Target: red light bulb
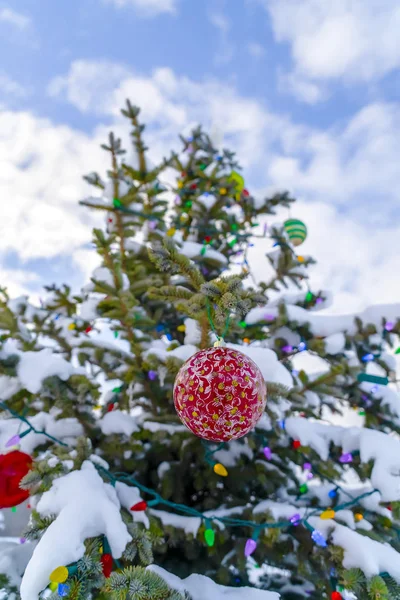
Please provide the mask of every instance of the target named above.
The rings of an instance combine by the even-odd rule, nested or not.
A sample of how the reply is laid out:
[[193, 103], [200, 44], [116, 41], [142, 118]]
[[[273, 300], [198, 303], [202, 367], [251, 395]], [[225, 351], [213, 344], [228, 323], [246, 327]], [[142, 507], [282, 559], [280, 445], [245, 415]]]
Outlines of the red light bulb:
[[111, 554], [106, 553], [101, 556], [101, 560], [102, 568], [103, 573], [106, 578], [109, 578], [111, 574], [112, 570], [113, 560]]
[[143, 500], [133, 505], [130, 509], [132, 511], [143, 511], [147, 508], [147, 504], [145, 500], [144, 502]]

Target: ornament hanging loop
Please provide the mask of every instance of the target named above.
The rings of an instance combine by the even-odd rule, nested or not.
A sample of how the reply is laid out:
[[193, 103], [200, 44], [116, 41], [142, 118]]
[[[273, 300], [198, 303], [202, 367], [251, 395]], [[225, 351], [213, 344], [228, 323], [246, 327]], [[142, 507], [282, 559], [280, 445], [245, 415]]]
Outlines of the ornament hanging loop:
[[218, 340], [214, 343], [214, 347], [226, 347], [226, 344], [223, 338], [221, 337], [222, 338], [218, 338]]

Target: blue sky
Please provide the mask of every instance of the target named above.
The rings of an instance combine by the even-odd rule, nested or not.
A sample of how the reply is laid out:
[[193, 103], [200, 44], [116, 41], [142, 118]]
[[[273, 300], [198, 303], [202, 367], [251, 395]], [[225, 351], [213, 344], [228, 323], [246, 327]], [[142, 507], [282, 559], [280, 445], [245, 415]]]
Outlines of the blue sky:
[[[337, 309], [358, 308], [374, 301], [395, 301], [399, 294], [399, 240], [400, 112], [400, 9], [396, 0], [334, 0], [211, 0], [71, 0], [67, 2], [16, 0], [12, 3], [0, 2], [0, 194], [8, 199], [1, 209], [0, 277], [13, 293], [37, 292], [43, 284], [66, 279], [78, 284], [88, 273], [93, 261], [86, 246], [95, 219], [77, 207], [77, 199], [89, 192], [81, 180], [81, 174], [107, 167], [98, 146], [111, 126], [124, 136], [125, 132], [117, 111], [127, 95], [142, 107], [154, 160], [163, 156], [180, 132], [201, 120], [237, 151], [249, 186], [258, 193], [287, 188], [299, 198], [298, 216], [306, 221], [311, 232], [302, 252], [313, 254], [320, 262], [314, 273], [316, 285], [334, 287], [338, 295]], [[260, 256], [256, 266], [262, 273], [263, 264]]]

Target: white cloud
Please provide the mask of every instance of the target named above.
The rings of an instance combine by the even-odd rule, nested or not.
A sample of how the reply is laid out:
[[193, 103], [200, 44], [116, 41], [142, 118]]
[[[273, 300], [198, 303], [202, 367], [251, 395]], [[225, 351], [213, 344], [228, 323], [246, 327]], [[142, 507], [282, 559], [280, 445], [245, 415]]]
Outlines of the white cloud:
[[39, 281], [39, 278], [37, 274], [30, 272], [24, 269], [15, 269], [0, 267], [0, 287], [6, 287], [8, 295], [12, 298], [27, 294], [27, 283], [33, 283]]
[[324, 81], [338, 79], [348, 82], [366, 82], [378, 79], [400, 67], [400, 45], [399, 41], [400, 19], [400, 6], [397, 0], [338, 0], [332, 2], [322, 0], [260, 0], [269, 11], [275, 36], [278, 41], [290, 44], [296, 77], [306, 80], [319, 80]]
[[219, 32], [220, 38], [217, 53], [214, 60], [215, 64], [220, 65], [229, 63], [233, 57], [234, 53], [234, 49], [233, 45], [230, 41], [229, 36], [230, 26], [231, 28], [230, 22], [223, 12], [214, 12], [209, 15], [209, 19], [211, 23]]
[[[9, 198], [2, 221], [1, 237], [3, 252], [15, 251], [21, 259], [70, 255], [87, 270], [89, 253], [81, 247], [90, 240], [90, 228], [94, 221], [87, 209], [78, 207], [77, 200], [89, 192], [80, 176], [95, 169], [103, 174], [108, 166], [106, 154], [98, 148], [111, 127], [129, 143], [126, 124], [118, 112], [127, 97], [143, 108], [142, 120], [147, 123], [145, 138], [155, 162], [167, 155], [171, 147], [180, 148], [177, 138], [179, 132], [186, 131], [191, 124], [218, 125], [223, 131], [226, 145], [236, 149], [249, 186], [288, 188], [303, 200], [292, 212], [308, 224], [309, 238], [298, 252], [314, 254], [319, 261], [315, 271], [314, 289], [320, 286], [340, 290], [339, 305], [353, 309], [357, 303], [392, 301], [399, 295], [398, 261], [395, 250], [400, 230], [391, 220], [398, 206], [400, 106], [393, 104], [374, 104], [367, 106], [347, 122], [326, 131], [296, 124], [270, 111], [256, 100], [240, 96], [235, 89], [219, 81], [198, 82], [176, 75], [170, 68], [157, 69], [148, 77], [129, 72], [124, 67], [91, 61], [76, 61], [67, 74], [58, 79], [55, 93], [71, 102], [82, 111], [96, 111], [107, 123], [107, 127], [100, 126], [90, 135], [37, 118], [28, 113], [0, 112], [0, 193], [2, 198]], [[261, 272], [267, 263], [262, 254], [257, 260]], [[103, 80], [104, 71], [117, 74]]]
[[[343, 214], [334, 206], [321, 202], [297, 202], [291, 210], [291, 215], [302, 220], [307, 224], [308, 234], [306, 241], [296, 249], [299, 255], [312, 256], [318, 261], [309, 271], [312, 291], [326, 290], [334, 293], [333, 307], [328, 312], [347, 313], [359, 311], [374, 303], [388, 303], [398, 301], [400, 294], [400, 279], [396, 276], [399, 266], [398, 254], [394, 248], [395, 242], [400, 236], [400, 224], [396, 222], [387, 228], [373, 227], [358, 222], [351, 216]], [[267, 239], [258, 241], [256, 245], [248, 250], [248, 258], [253, 273], [259, 281], [268, 279], [268, 267], [265, 262], [264, 253], [271, 249], [271, 242]], [[272, 222], [282, 221], [288, 217], [287, 211], [282, 211]]]
[[0, 111], [0, 197], [4, 199], [2, 203], [0, 234], [3, 266], [5, 254], [15, 252], [22, 262], [32, 259], [45, 257], [50, 259], [62, 254], [70, 255], [83, 244], [88, 242], [89, 227], [98, 220], [78, 206], [78, 201], [88, 190], [87, 184], [82, 181], [82, 175], [98, 167], [105, 168], [105, 153], [98, 149], [99, 138], [95, 135], [90, 137], [64, 126], [56, 126], [46, 120], [36, 118], [28, 112]]
[[10, 95], [17, 97], [24, 97], [27, 93], [26, 89], [20, 84], [12, 79], [5, 73], [0, 71], [0, 89], [3, 94]]
[[322, 100], [326, 95], [323, 90], [321, 85], [319, 85], [293, 72], [288, 74], [280, 74], [278, 77], [278, 88], [281, 92], [290, 93], [296, 96], [299, 100], [309, 104], [314, 104]]
[[133, 7], [142, 17], [154, 17], [160, 14], [167, 13], [174, 14], [177, 9], [177, 0], [105, 0], [106, 3], [113, 4], [119, 8], [126, 7]]
[[31, 23], [31, 19], [27, 16], [23, 14], [11, 9], [7, 7], [3, 7], [5, 8], [0, 9], [0, 24], [2, 23], [14, 26], [15, 27], [20, 30], [26, 30]]
[[[78, 61], [73, 63], [68, 74], [56, 80], [56, 84], [50, 82], [50, 89], [57, 88], [58, 94], [66, 98], [77, 107], [84, 111], [89, 110], [118, 119], [121, 107], [127, 98], [142, 108], [142, 119], [149, 124], [147, 136], [158, 157], [167, 151], [172, 140], [176, 145], [177, 134], [190, 124], [201, 123], [208, 127], [212, 125], [222, 130], [225, 137], [241, 149], [241, 160], [244, 165], [257, 164], [262, 158], [262, 151], [280, 137], [282, 129], [286, 127], [286, 120], [270, 113], [255, 100], [239, 96], [233, 88], [221, 82], [210, 80], [199, 84], [186, 77], [177, 77], [170, 68], [156, 69], [149, 78], [132, 73], [118, 81], [112, 77], [113, 70], [109, 63], [89, 61]], [[112, 73], [108, 79], [102, 79], [103, 72]], [[98, 72], [101, 94], [96, 86]], [[114, 70], [119, 73], [117, 65]]]
[[[121, 65], [106, 61], [97, 61], [77, 60], [72, 63], [69, 73], [65, 76], [59, 76], [53, 79], [48, 86], [47, 90], [48, 94], [52, 97], [64, 96], [72, 104], [83, 112], [94, 111], [101, 113], [107, 112], [107, 105], [109, 101], [109, 94], [111, 90], [118, 86], [119, 83], [127, 78], [129, 74], [128, 69]], [[80, 86], [84, 81], [84, 86]]]
[[[169, 68], [156, 69], [149, 78], [130, 73], [121, 79], [110, 76], [109, 80], [102, 80], [102, 72], [114, 72], [109, 63], [83, 61], [72, 64], [69, 73], [62, 78], [64, 94], [78, 108], [95, 111], [116, 118], [127, 97], [143, 108], [142, 119], [149, 124], [148, 135], [160, 153], [166, 151], [171, 141], [176, 139], [176, 133], [195, 121], [208, 127], [212, 124], [222, 129], [226, 142], [239, 149], [239, 159], [253, 177], [259, 175], [273, 185], [286, 187], [313, 200], [321, 199], [356, 210], [360, 197], [365, 211], [364, 220], [368, 220], [370, 214], [375, 213], [374, 218], [391, 220], [390, 210], [398, 206], [400, 115], [400, 104], [378, 103], [367, 105], [346, 123], [324, 130], [295, 124], [288, 119], [273, 113], [254, 99], [242, 97], [229, 85], [213, 80], [197, 83], [186, 77], [179, 77]], [[373, 209], [385, 201], [386, 211]], [[116, 66], [114, 71], [121, 75], [125, 72]], [[95, 88], [98, 80], [101, 93]]]
[[209, 18], [210, 18], [210, 22], [218, 29], [222, 32], [226, 34], [229, 30], [230, 29], [230, 25], [229, 21], [226, 16], [221, 13], [212, 13]]
[[265, 48], [260, 44], [256, 42], [252, 42], [247, 45], [247, 50], [252, 57], [256, 58], [260, 58], [264, 56], [266, 52], [265, 53]]
[[294, 128], [283, 137], [284, 152], [276, 156], [270, 163], [269, 173], [273, 183], [289, 187], [296, 193], [317, 200], [321, 199], [345, 207], [355, 213], [365, 222], [372, 218], [380, 225], [390, 222], [393, 210], [399, 207], [399, 191], [396, 183], [400, 176], [400, 167], [398, 159], [400, 152], [399, 140], [400, 130], [400, 104], [377, 103], [368, 105], [358, 112], [344, 127], [334, 127], [330, 130], [324, 131], [301, 127]]

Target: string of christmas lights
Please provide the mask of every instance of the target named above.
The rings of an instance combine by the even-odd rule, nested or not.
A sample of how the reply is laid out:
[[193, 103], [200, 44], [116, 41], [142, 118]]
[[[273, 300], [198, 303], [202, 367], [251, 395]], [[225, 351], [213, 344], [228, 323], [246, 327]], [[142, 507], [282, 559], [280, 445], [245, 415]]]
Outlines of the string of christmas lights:
[[[261, 530], [278, 528], [282, 529], [303, 524], [312, 534], [312, 538], [316, 544], [326, 548], [327, 542], [320, 532], [312, 527], [308, 521], [310, 517], [318, 515], [323, 519], [332, 519], [337, 512], [358, 504], [361, 499], [369, 496], [380, 490], [375, 489], [355, 497], [349, 501], [338, 505], [334, 509], [317, 507], [305, 518], [296, 513], [287, 521], [272, 523], [258, 523], [254, 521], [205, 514], [191, 507], [165, 499], [156, 491], [143, 485], [130, 474], [123, 472], [112, 473], [99, 465], [95, 464], [96, 468], [115, 485], [117, 481], [127, 481], [148, 495], [152, 496], [153, 500], [140, 502], [130, 509], [136, 511], [161, 504], [187, 515], [200, 518], [206, 525], [206, 531], [211, 528], [209, 526], [214, 520], [233, 527], [247, 527], [253, 529], [253, 536], [246, 541], [245, 555], [249, 556], [255, 551]], [[7, 406], [4, 402], [0, 402], [0, 406], [11, 413], [13, 417], [17, 418], [26, 424], [28, 428], [22, 437], [32, 432], [44, 435], [52, 441], [68, 447], [65, 443], [44, 431], [36, 430], [29, 420]], [[343, 463], [352, 462], [353, 458], [351, 452], [341, 455], [339, 461]], [[16, 446], [21, 438], [14, 435], [7, 443], [6, 447]], [[215, 472], [220, 475], [227, 476], [228, 472], [222, 464], [216, 463], [222, 467], [222, 472], [214, 468]], [[350, 495], [339, 485], [333, 482], [335, 486], [335, 492], [340, 489], [345, 494]], [[206, 543], [210, 545], [211, 534], [207, 534]], [[221, 444], [214, 450], [210, 451], [211, 455], [225, 444]], [[311, 470], [311, 463], [305, 463], [305, 469]], [[264, 447], [264, 456], [270, 456], [265, 450], [269, 447]], [[307, 490], [302, 491], [302, 485], [299, 491], [304, 494]]]
[[[303, 517], [298, 513], [293, 514], [288, 520], [271, 523], [258, 523], [254, 521], [226, 516], [219, 516], [201, 512], [191, 507], [165, 499], [154, 490], [143, 485], [130, 474], [123, 472], [112, 473], [100, 465], [95, 464], [96, 469], [115, 486], [116, 482], [121, 481], [135, 486], [142, 492], [152, 497], [149, 501], [141, 500], [129, 509], [133, 512], [140, 512], [157, 505], [163, 505], [173, 510], [192, 517], [198, 517], [204, 525], [204, 539], [207, 546], [212, 547], [215, 543], [215, 531], [212, 525], [216, 522], [232, 527], [250, 528], [253, 534], [246, 541], [244, 552], [245, 558], [249, 557], [255, 552], [260, 534], [266, 529], [288, 529], [290, 534], [290, 529], [302, 525], [310, 532], [312, 540], [320, 548], [328, 547], [328, 541], [318, 529], [311, 526], [309, 519], [314, 516], [318, 516], [322, 520], [333, 519], [339, 511], [348, 509], [358, 504], [362, 499], [370, 496], [380, 490], [374, 489], [354, 497], [335, 482], [325, 475], [321, 476], [331, 482], [334, 487], [329, 494], [330, 498], [335, 498], [339, 490], [350, 498], [349, 501], [338, 504], [334, 509], [317, 507], [311, 512], [306, 511]], [[70, 576], [76, 574], [78, 568], [74, 564], [67, 567], [63, 566], [58, 567], [49, 575], [50, 587], [53, 591], [57, 590], [59, 596], [67, 596], [69, 591], [69, 586], [65, 583]], [[67, 446], [64, 442], [45, 432], [36, 429], [27, 418], [8, 407], [4, 402], [0, 402], [0, 407], [8, 411], [13, 417], [17, 418], [29, 428], [20, 435], [11, 437], [5, 447], [16, 445], [22, 437], [32, 432], [44, 435], [51, 441]], [[111, 575], [113, 562], [121, 569], [119, 561], [113, 559], [107, 539], [103, 535], [103, 540], [101, 561], [103, 573], [107, 578]], [[332, 587], [331, 600], [343, 600], [340, 593], [343, 589], [332, 574], [335, 570], [331, 568], [331, 583]], [[206, 461], [212, 463], [210, 456], [226, 445], [225, 441], [213, 449], [206, 443]], [[223, 465], [216, 463], [213, 468], [217, 474], [227, 477], [228, 473]], [[353, 461], [353, 453], [342, 454], [338, 460], [342, 463], [348, 463]], [[304, 470], [313, 476], [311, 472], [319, 473], [317, 469], [312, 467], [311, 463], [307, 462], [302, 466]], [[266, 445], [263, 450], [266, 460], [272, 459], [272, 450]], [[356, 521], [360, 521], [364, 515], [360, 513], [356, 513], [354, 517]], [[291, 445], [297, 449], [301, 449], [301, 445], [294, 440]], [[400, 540], [400, 530], [393, 528], [396, 532]], [[264, 435], [256, 434], [263, 439], [263, 445], [265, 441]], [[221, 466], [222, 471], [214, 467]], [[285, 429], [283, 420], [281, 427]], [[363, 511], [368, 514], [373, 511]]]

